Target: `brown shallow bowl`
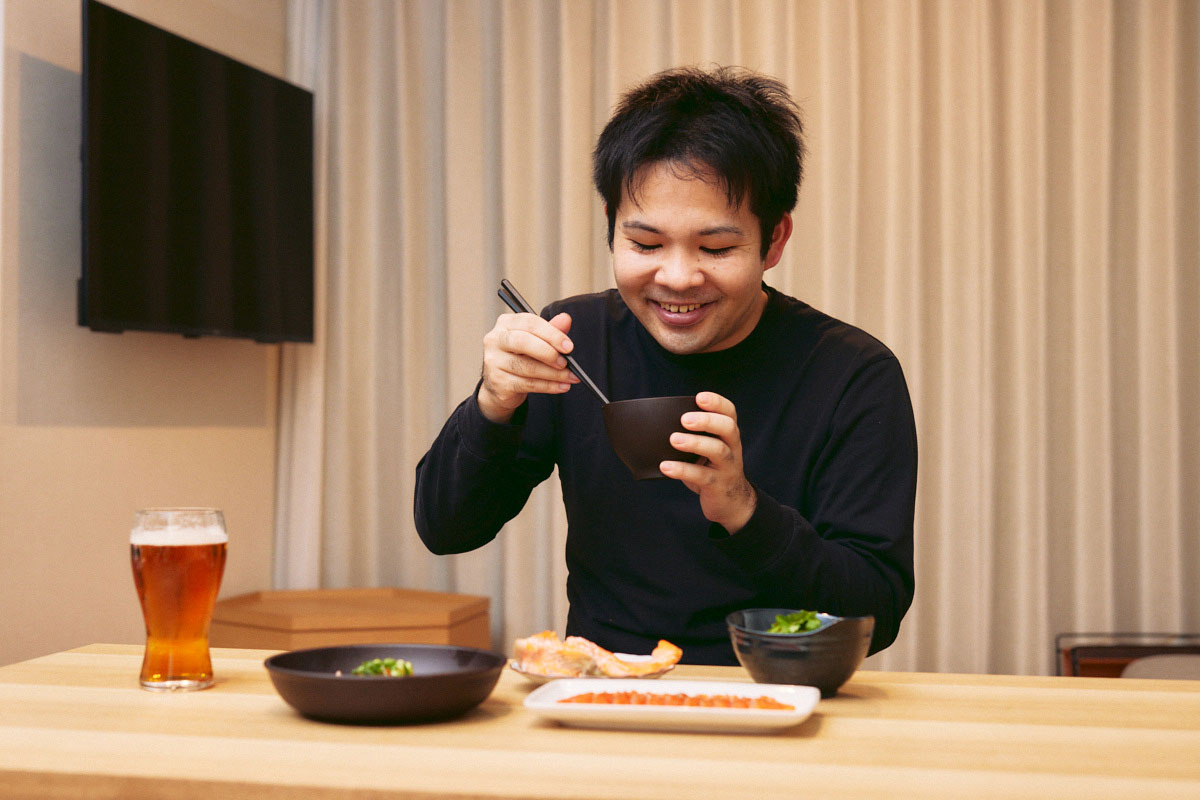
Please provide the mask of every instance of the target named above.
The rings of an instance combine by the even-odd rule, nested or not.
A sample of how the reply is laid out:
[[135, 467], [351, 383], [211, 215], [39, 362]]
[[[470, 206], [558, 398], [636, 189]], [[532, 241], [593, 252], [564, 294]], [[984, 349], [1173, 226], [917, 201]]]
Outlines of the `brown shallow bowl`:
[[668, 440], [673, 432], [686, 430], [679, 420], [684, 413], [699, 410], [693, 395], [643, 398], [613, 402], [603, 405], [603, 417], [610, 441], [619, 458], [638, 480], [666, 477], [659, 471], [659, 464], [665, 460], [696, 462], [700, 456], [676, 450]]
[[[411, 644], [362, 644], [297, 650], [270, 656], [264, 664], [275, 687], [283, 699], [305, 717], [329, 722], [378, 724], [423, 722], [450, 718], [461, 715], [474, 708], [491, 694], [507, 659], [498, 653], [469, 647]], [[414, 675], [402, 677], [356, 676], [350, 672], [360, 664], [375, 658], [405, 659], [412, 663]]]
[[818, 614], [822, 624], [816, 630], [793, 634], [767, 633], [777, 615], [796, 613], [796, 609], [770, 608], [755, 608], [730, 613], [726, 620], [736, 657], [754, 680], [760, 683], [811, 685], [819, 689], [823, 697], [832, 697], [860, 666], [868, 651], [874, 625], [873, 616], [841, 617], [825, 614]]

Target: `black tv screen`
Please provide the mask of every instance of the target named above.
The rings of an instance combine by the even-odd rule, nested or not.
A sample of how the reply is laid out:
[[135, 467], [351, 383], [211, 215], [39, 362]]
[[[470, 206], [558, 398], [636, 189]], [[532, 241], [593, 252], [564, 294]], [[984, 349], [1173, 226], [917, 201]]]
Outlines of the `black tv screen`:
[[98, 2], [83, 0], [83, 259], [79, 295], [79, 323], [97, 331], [118, 332], [127, 329], [250, 338], [264, 342], [313, 341], [313, 100], [310, 92]]

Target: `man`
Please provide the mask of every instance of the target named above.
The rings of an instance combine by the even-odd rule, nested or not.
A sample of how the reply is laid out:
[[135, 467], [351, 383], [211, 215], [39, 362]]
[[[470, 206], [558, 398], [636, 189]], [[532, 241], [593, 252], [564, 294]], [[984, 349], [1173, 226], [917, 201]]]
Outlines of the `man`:
[[[911, 404], [900, 366], [885, 346], [867, 334], [766, 286], [762, 274], [778, 263], [791, 234], [803, 153], [798, 112], [781, 83], [754, 73], [724, 68], [708, 72], [685, 68], [662, 73], [626, 94], [597, 142], [593, 178], [605, 204], [616, 289], [556, 302], [544, 314], [502, 314], [484, 340], [483, 371], [477, 391], [457, 408], [418, 467], [414, 515], [422, 540], [435, 553], [465, 552], [488, 542], [523, 506], [531, 490], [558, 466], [567, 516], [568, 634], [584, 636], [613, 651], [647, 654], [660, 637], [682, 646], [684, 663], [736, 664], [724, 622], [727, 612], [746, 607], [802, 608], [842, 615], [874, 615], [873, 652], [891, 644], [914, 594], [912, 533], [916, 474], [916, 437]], [[659, 469], [670, 480], [635, 481], [609, 446], [598, 402], [565, 367], [570, 352], [611, 400], [693, 393], [701, 410], [684, 414], [673, 447], [702, 457], [699, 462], [665, 461]]]

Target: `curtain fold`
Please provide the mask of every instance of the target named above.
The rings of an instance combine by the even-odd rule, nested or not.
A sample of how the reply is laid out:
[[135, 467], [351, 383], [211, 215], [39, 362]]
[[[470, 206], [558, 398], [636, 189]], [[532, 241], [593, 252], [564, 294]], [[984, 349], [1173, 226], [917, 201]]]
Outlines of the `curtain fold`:
[[320, 585], [323, 479], [326, 463], [324, 449], [325, 354], [328, 331], [327, 288], [330, 278], [327, 244], [329, 237], [328, 213], [334, 207], [329, 192], [328, 126], [331, 85], [326, 68], [331, 57], [327, 11], [322, 0], [290, 0], [287, 9], [287, 78], [314, 92], [314, 343], [310, 345], [281, 344], [280, 351], [273, 582], [276, 588], [311, 588]]
[[494, 542], [470, 555], [434, 558], [420, 544], [412, 524], [413, 469], [446, 417], [478, 380], [482, 337], [503, 309], [494, 293], [500, 277], [510, 277], [534, 304], [612, 286], [602, 209], [590, 185], [590, 149], [621, 90], [674, 64], [738, 63], [784, 79], [803, 109], [809, 152], [793, 238], [767, 282], [877, 335], [900, 356], [914, 400], [921, 453], [917, 508], [917, 593], [896, 644], [868, 662], [879, 668], [978, 672], [1051, 673], [1055, 633], [1082, 630], [1200, 631], [1200, 154], [1200, 6], [1187, 0], [1084, 2], [869, 0], [366, 0], [354, 3], [290, 0], [292, 78], [315, 88], [317, 98], [318, 300], [317, 344], [282, 347], [276, 586], [400, 585], [489, 595], [495, 644], [565, 623], [565, 522], [556, 477], [544, 484]]

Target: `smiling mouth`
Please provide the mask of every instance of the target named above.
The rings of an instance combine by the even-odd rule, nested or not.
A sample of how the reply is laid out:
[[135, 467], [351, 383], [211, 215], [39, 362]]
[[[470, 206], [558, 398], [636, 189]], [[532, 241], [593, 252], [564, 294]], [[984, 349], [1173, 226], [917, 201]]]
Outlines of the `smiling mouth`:
[[704, 304], [700, 303], [678, 304], [651, 301], [665, 310], [671, 313], [688, 313], [701, 308]]

